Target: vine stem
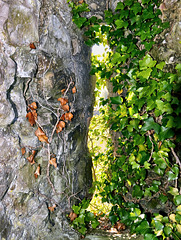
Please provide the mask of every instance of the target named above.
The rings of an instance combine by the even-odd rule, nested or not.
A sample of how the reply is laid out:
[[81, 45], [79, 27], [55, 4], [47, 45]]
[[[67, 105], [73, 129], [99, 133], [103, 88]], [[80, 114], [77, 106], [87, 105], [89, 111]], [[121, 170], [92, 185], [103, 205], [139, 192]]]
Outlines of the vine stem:
[[173, 148], [171, 146], [171, 150], [173, 155], [176, 160], [176, 162], [179, 166], [181, 170], [181, 163]]
[[149, 133], [149, 138], [152, 144], [151, 154], [149, 158], [148, 163], [151, 159], [153, 154], [154, 146], [152, 139]]
[[53, 184], [50, 179], [50, 170], [49, 172], [50, 168], [50, 161], [49, 163], [50, 157], [50, 146], [51, 145], [47, 144], [48, 148], [48, 157], [47, 172], [47, 179], [53, 190], [56, 195], [57, 195], [57, 193]]

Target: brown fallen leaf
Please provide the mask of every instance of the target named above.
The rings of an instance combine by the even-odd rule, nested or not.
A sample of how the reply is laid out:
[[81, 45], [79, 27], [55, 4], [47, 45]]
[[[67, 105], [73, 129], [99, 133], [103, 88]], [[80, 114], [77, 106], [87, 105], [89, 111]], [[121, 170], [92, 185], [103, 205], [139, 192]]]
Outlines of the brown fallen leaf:
[[28, 120], [31, 126], [32, 126], [36, 123], [35, 118], [32, 112], [31, 111], [26, 114], [26, 118], [28, 118]]
[[73, 114], [69, 112], [67, 113], [65, 113], [65, 119], [71, 121], [72, 117], [73, 119]]
[[69, 105], [62, 105], [61, 108], [65, 111], [69, 111]]
[[60, 98], [56, 99], [61, 102], [60, 103], [62, 106], [67, 104], [68, 103], [68, 99], [64, 98]]
[[36, 151], [34, 150], [32, 150], [32, 154], [26, 159], [31, 163], [31, 165], [35, 164], [34, 157], [35, 157]]
[[36, 102], [33, 102], [27, 106], [32, 110], [36, 110], [37, 109], [37, 105]]
[[65, 114], [63, 114], [60, 119], [61, 120], [63, 120], [64, 122], [65, 118]]
[[75, 220], [77, 218], [77, 214], [73, 212], [71, 212], [68, 217], [69, 217], [71, 221]]
[[56, 169], [57, 167], [57, 165], [56, 158], [51, 158], [49, 161], [50, 164], [53, 165]]
[[29, 44], [30, 48], [32, 49], [36, 49], [36, 47], [34, 43], [33, 42]]
[[65, 89], [63, 89], [62, 88], [61, 93], [63, 93], [67, 90]]
[[63, 130], [62, 127], [58, 126], [57, 128], [56, 126], [56, 133], [58, 133], [62, 131]]
[[48, 207], [48, 209], [52, 212], [55, 210], [56, 206], [56, 204], [55, 204], [52, 206]]
[[34, 177], [37, 179], [40, 174], [41, 176], [41, 171], [40, 173], [41, 169], [40, 164], [39, 164], [34, 174]]
[[59, 122], [56, 127], [56, 132], [58, 133], [62, 131], [65, 126], [65, 122], [63, 121], [59, 121]]
[[79, 0], [79, 2], [77, 3], [81, 4], [85, 1], [83, 0]]
[[22, 149], [21, 147], [21, 152], [23, 156], [26, 152], [26, 150], [24, 146]]
[[72, 89], [72, 92], [73, 94], [76, 93], [76, 89], [75, 85]]
[[35, 135], [38, 137], [39, 141], [49, 143], [48, 140], [48, 138], [44, 132], [39, 126], [38, 128], [35, 132]]
[[126, 228], [124, 224], [119, 222], [119, 220], [114, 226], [119, 232], [125, 230]]

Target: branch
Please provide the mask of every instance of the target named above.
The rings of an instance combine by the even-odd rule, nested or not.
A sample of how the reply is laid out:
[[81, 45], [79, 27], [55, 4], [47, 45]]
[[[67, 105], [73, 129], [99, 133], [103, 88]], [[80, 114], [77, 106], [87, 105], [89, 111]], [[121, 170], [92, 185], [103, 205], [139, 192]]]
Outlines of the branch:
[[152, 144], [151, 154], [149, 158], [148, 163], [151, 159], [153, 154], [154, 146], [152, 139], [149, 133], [149, 138]]
[[173, 148], [171, 146], [171, 150], [173, 155], [176, 160], [176, 162], [179, 166], [181, 170], [181, 163], [178, 156], [176, 154]]

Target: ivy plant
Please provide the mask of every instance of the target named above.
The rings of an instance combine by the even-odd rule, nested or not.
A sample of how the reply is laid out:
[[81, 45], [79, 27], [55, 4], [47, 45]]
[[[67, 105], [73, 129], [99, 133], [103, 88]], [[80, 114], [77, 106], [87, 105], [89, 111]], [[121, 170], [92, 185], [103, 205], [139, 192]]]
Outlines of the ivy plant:
[[95, 17], [87, 18], [85, 12], [89, 11], [87, 3], [77, 4], [69, 1], [70, 7], [72, 7], [73, 21], [84, 33], [86, 43], [90, 46], [103, 42], [102, 36], [106, 35], [107, 43], [111, 50], [102, 61], [93, 56], [92, 61], [92, 67], [91, 74], [97, 75], [97, 89], [106, 84], [113, 86], [112, 96], [106, 99], [99, 99], [99, 104], [103, 105], [99, 110], [102, 114], [105, 129], [110, 129], [107, 138], [107, 150], [104, 159], [100, 153], [97, 161], [101, 158], [109, 167], [102, 173], [104, 177], [99, 183], [99, 194], [102, 198], [102, 202], [112, 203], [112, 208], [109, 214], [110, 221], [114, 224], [119, 221], [130, 227], [130, 232], [144, 235], [144, 239], [163, 239], [168, 238], [181, 239], [181, 216], [180, 212], [181, 200], [179, 176], [180, 178], [181, 163], [175, 149], [180, 140], [179, 132], [181, 127], [180, 115], [181, 111], [179, 96], [179, 90], [181, 79], [181, 64], [175, 65], [172, 72], [167, 71], [167, 66], [164, 61], [160, 62], [153, 58], [152, 49], [159, 39], [159, 34], [165, 29], [169, 27], [168, 23], [161, 22], [160, 0], [125, 0], [119, 2], [114, 12], [109, 9], [104, 12], [104, 23]]

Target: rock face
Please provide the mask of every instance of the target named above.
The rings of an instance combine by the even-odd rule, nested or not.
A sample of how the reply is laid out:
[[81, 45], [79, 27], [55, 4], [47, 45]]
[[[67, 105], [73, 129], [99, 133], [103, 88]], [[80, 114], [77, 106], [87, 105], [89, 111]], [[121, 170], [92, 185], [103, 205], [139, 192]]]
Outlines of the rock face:
[[[87, 147], [87, 138], [88, 128], [92, 113], [94, 99], [93, 94], [94, 84], [89, 75], [90, 65], [90, 48], [84, 45], [81, 31], [72, 23], [71, 14], [66, 0], [18, 0], [14, 1], [0, 0], [0, 148], [1, 152], [0, 157], [0, 240], [28, 240], [32, 239], [47, 240], [51, 239], [56, 240], [79, 239], [79, 235], [69, 226], [66, 215], [70, 210], [71, 205], [84, 197], [88, 197], [88, 189], [91, 185], [92, 180], [91, 169], [91, 161]], [[59, 107], [60, 103], [56, 100], [62, 96], [66, 97], [73, 117], [71, 121], [65, 119], [66, 125], [58, 135], [55, 128], [58, 115], [63, 115], [64, 111]], [[103, 11], [108, 8], [114, 9], [116, 0], [107, 1], [101, 0], [93, 1], [87, 0], [91, 10], [88, 15], [95, 15], [103, 19]], [[35, 133], [39, 126], [46, 135], [49, 143], [39, 141]], [[27, 111], [37, 113], [36, 123], [32, 127], [26, 117]], [[173, 35], [173, 30], [181, 39], [177, 30], [180, 26], [179, 19], [168, 37], [171, 41], [176, 39]], [[56, 158], [57, 168], [49, 164], [49, 158]], [[37, 110], [28, 108], [32, 102], [36, 102]], [[36, 179], [34, 174], [39, 166], [41, 171]], [[33, 152], [35, 151], [34, 157], [35, 164], [30, 164]], [[72, 88], [76, 85], [76, 93], [72, 94]], [[172, 6], [180, 1], [171, 1]], [[174, 44], [174, 51], [178, 51]], [[64, 94], [60, 91], [65, 88]], [[52, 211], [52, 206], [57, 208]]]
[[[81, 199], [88, 196], [88, 190], [92, 183], [91, 166], [91, 161], [87, 147], [87, 136], [89, 123], [92, 115], [93, 103], [93, 83], [89, 75], [90, 67], [90, 49], [83, 44], [82, 34], [72, 23], [71, 14], [66, 0], [52, 1], [47, 0], [5, 1], [0, 0], [0, 92], [1, 96], [0, 109], [0, 127], [0, 147], [1, 151], [0, 162], [0, 239], [27, 239], [64, 239], [79, 239], [79, 235], [69, 226], [66, 217], [72, 204]], [[57, 99], [61, 97], [67, 97], [70, 111], [73, 115], [71, 121], [65, 120], [65, 128], [58, 135], [55, 130], [57, 115], [62, 115], [66, 112], [59, 107], [60, 103]], [[28, 105], [36, 101], [37, 123], [32, 126], [26, 117], [27, 111], [31, 112], [35, 109], [28, 110]], [[48, 138], [49, 144], [39, 141], [35, 133], [38, 127], [42, 129]], [[57, 168], [48, 163], [49, 158], [56, 158]], [[35, 178], [34, 173], [39, 165], [41, 169], [41, 175]], [[36, 151], [33, 165], [29, 161], [33, 151]], [[76, 93], [72, 94], [72, 88], [76, 86]], [[57, 205], [53, 212], [50, 207]], [[60, 91], [65, 88], [64, 94]]]

